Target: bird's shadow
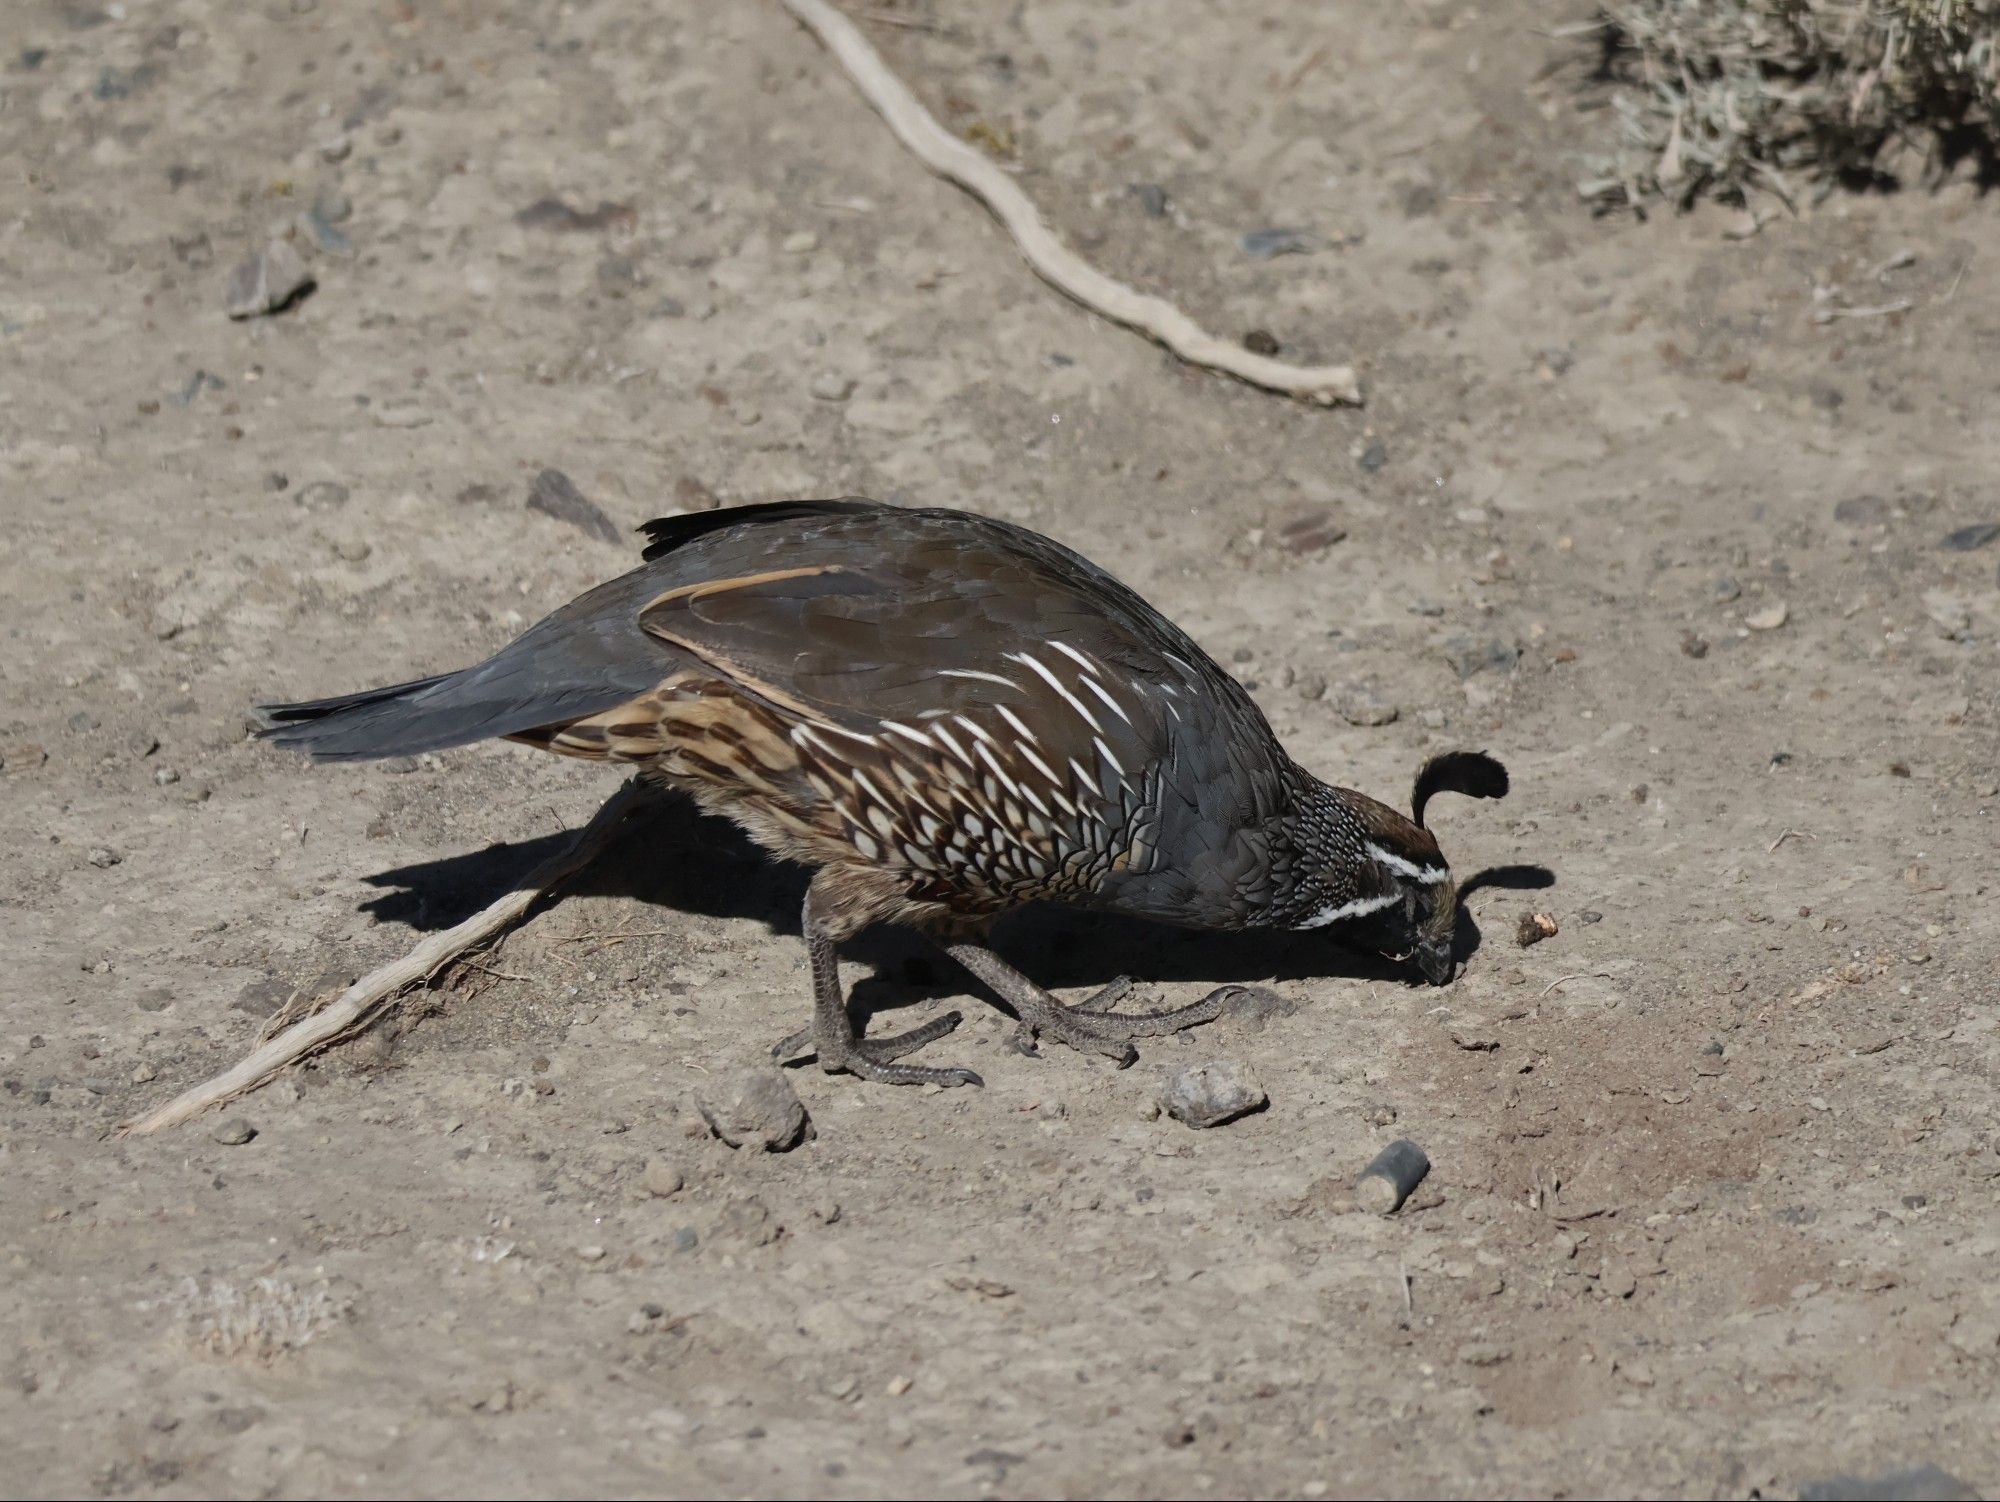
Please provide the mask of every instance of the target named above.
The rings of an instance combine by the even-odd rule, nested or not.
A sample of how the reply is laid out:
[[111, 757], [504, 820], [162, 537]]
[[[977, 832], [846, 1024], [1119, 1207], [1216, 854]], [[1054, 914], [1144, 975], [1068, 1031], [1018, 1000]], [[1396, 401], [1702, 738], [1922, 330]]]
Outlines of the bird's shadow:
[[[1278, 979], [1351, 979], [1422, 984], [1414, 965], [1389, 953], [1399, 941], [1390, 929], [1354, 924], [1307, 932], [1193, 930], [1041, 903], [1004, 917], [995, 928], [994, 947], [1044, 987], [1096, 986], [1127, 974], [1145, 981], [1223, 983]], [[687, 914], [758, 921], [775, 933], [797, 935], [808, 876], [801, 867], [770, 858], [727, 820], [703, 814], [685, 797], [666, 794], [623, 838], [562, 886], [562, 894], [629, 898]], [[564, 831], [392, 869], [364, 878], [382, 893], [362, 905], [377, 921], [429, 932], [451, 927], [517, 885], [574, 838]], [[873, 968], [849, 993], [856, 1020], [936, 996], [961, 995], [973, 984], [920, 934], [881, 925], [843, 946], [843, 957]], [[1481, 871], [1463, 881], [1461, 898], [1483, 887], [1538, 889], [1554, 885], [1554, 873], [1539, 865], [1512, 865]], [[1471, 913], [1461, 905], [1455, 951], [1461, 964], [1479, 949], [1482, 939]]]

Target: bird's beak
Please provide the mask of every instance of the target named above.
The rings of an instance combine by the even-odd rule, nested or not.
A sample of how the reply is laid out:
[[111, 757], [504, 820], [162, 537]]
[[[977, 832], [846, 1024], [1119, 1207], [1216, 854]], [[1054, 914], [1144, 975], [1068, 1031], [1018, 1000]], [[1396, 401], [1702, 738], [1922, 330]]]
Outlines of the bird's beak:
[[1451, 946], [1444, 943], [1425, 943], [1419, 945], [1416, 951], [1416, 958], [1422, 972], [1430, 983], [1437, 986], [1449, 984], [1453, 978], [1455, 970], [1455, 962]]

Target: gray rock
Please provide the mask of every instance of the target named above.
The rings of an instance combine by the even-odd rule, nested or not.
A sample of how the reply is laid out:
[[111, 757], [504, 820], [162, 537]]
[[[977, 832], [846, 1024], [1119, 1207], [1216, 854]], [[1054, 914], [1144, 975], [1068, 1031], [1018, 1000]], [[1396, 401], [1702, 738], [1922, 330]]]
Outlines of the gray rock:
[[1140, 183], [1132, 185], [1131, 191], [1138, 200], [1144, 212], [1150, 217], [1157, 219], [1167, 217], [1168, 195], [1162, 186], [1152, 183]]
[[1364, 472], [1373, 473], [1382, 469], [1386, 463], [1387, 455], [1385, 446], [1379, 441], [1372, 441], [1364, 448], [1358, 458], [1358, 463]]
[[563, 472], [546, 468], [537, 475], [531, 486], [527, 501], [527, 507], [565, 522], [604, 542], [618, 546], [623, 540], [617, 527], [601, 508], [584, 496]]
[[257, 1136], [257, 1129], [248, 1122], [240, 1118], [232, 1118], [220, 1123], [210, 1134], [213, 1140], [219, 1144], [232, 1146], [247, 1144]]
[[810, 392], [815, 399], [832, 402], [846, 401], [853, 393], [856, 383], [852, 377], [833, 372], [825, 372], [816, 377], [811, 384]]
[[1983, 522], [1960, 528], [1948, 534], [1942, 539], [1941, 546], [1952, 551], [1972, 551], [1983, 547], [2000, 537], [2000, 522]]
[[1169, 1076], [1160, 1094], [1160, 1104], [1173, 1118], [1198, 1129], [1215, 1127], [1267, 1106], [1269, 1097], [1249, 1066], [1232, 1060], [1213, 1060], [1180, 1068]]
[[1323, 237], [1310, 231], [1293, 228], [1278, 228], [1274, 227], [1251, 232], [1242, 237], [1241, 246], [1244, 252], [1254, 258], [1267, 259], [1286, 254], [1305, 254], [1324, 248], [1326, 243]]
[[1233, 985], [1225, 988], [1226, 994], [1223, 1004], [1223, 1014], [1252, 1032], [1262, 1032], [1272, 1018], [1294, 1015], [1299, 1009], [1299, 1003], [1268, 987], [1259, 985]]
[[707, 1080], [696, 1094], [695, 1106], [716, 1136], [732, 1147], [746, 1147], [766, 1151], [784, 1151], [794, 1146], [805, 1137], [810, 1120], [793, 1087], [780, 1071], [766, 1067], [748, 1067], [720, 1073]]
[[1446, 640], [1443, 650], [1447, 661], [1461, 679], [1468, 679], [1478, 673], [1490, 669], [1510, 671], [1520, 657], [1519, 648], [1497, 637], [1487, 638], [1460, 636]]
[[1372, 684], [1354, 683], [1341, 688], [1334, 701], [1336, 712], [1349, 723], [1359, 726], [1383, 726], [1394, 722], [1399, 714], [1398, 706], [1383, 696]]
[[287, 241], [274, 240], [259, 252], [237, 266], [231, 274], [224, 292], [224, 308], [230, 318], [241, 319], [280, 312], [291, 306], [313, 287], [313, 276], [298, 253]]

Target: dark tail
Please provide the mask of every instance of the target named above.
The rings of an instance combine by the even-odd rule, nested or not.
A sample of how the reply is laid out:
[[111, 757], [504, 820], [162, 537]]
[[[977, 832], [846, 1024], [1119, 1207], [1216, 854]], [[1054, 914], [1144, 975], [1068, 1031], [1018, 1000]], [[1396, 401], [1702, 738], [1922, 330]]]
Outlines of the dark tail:
[[658, 588], [656, 582], [634, 573], [593, 590], [541, 622], [484, 663], [457, 672], [320, 700], [258, 707], [263, 739], [323, 761], [369, 759], [419, 754], [560, 725], [607, 710], [655, 687], [673, 668], [671, 649], [645, 635], [637, 623], [638, 606]]

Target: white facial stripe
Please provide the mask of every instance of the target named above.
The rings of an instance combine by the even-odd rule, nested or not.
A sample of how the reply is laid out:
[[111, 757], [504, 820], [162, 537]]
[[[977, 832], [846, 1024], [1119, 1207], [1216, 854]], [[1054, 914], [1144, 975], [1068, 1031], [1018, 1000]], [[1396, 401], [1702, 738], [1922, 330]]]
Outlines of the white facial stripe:
[[1422, 868], [1372, 842], [1365, 846], [1367, 853], [1375, 860], [1389, 869], [1425, 885], [1433, 885], [1448, 879], [1450, 874], [1447, 868]]
[[1391, 893], [1355, 899], [1341, 905], [1325, 907], [1295, 926], [1300, 929], [1314, 929], [1343, 919], [1365, 915], [1393, 905], [1400, 900], [1399, 894]]

